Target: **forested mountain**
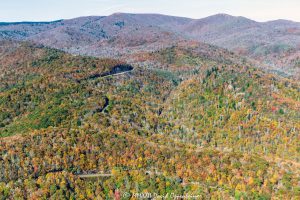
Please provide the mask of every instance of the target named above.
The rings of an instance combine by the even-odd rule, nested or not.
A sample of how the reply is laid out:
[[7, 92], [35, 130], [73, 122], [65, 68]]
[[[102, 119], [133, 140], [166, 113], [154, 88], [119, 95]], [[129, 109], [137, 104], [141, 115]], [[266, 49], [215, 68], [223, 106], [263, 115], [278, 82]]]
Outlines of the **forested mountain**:
[[[133, 52], [118, 56], [119, 60], [71, 55], [62, 51], [27, 42], [2, 41], [0, 47], [0, 137], [0, 195], [2, 199], [128, 199], [123, 193], [150, 192], [160, 194], [172, 193], [180, 195], [197, 195], [203, 199], [270, 199], [274, 198], [295, 199], [299, 198], [299, 163], [300, 99], [299, 82], [264, 72], [227, 50], [210, 45], [192, 41], [183, 40], [155, 50]], [[54, 26], [50, 23], [42, 26]]]
[[7, 39], [33, 41], [54, 48], [64, 50], [70, 53], [93, 56], [105, 56], [114, 57], [139, 51], [153, 51], [171, 46], [175, 44], [179, 41], [188, 40], [194, 40], [211, 44], [228, 49], [238, 54], [246, 57], [250, 59], [259, 67], [265, 69], [272, 70], [284, 76], [292, 76], [299, 79], [300, 70], [299, 66], [300, 30], [300, 23], [284, 20], [278, 20], [266, 22], [258, 22], [242, 17], [236, 17], [224, 14], [220, 14], [201, 19], [193, 19], [153, 14], [135, 14], [118, 13], [108, 16], [99, 16], [83, 17], [67, 20], [62, 20], [51, 22], [0, 23], [0, 39]]

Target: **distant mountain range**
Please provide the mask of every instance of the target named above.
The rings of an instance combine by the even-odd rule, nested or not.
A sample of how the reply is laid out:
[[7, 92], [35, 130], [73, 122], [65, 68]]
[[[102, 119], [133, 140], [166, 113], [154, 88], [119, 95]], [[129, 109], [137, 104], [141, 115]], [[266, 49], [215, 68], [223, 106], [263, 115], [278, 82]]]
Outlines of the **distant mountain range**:
[[[131, 194], [155, 194], [160, 195], [179, 194], [178, 198], [193, 197], [200, 199], [300, 199], [300, 150], [299, 146], [300, 130], [299, 23], [281, 20], [261, 23], [244, 18], [221, 14], [198, 20], [160, 15], [146, 14], [117, 14], [106, 17], [87, 17], [49, 22], [0, 23], [0, 199], [122, 199], [129, 199]], [[273, 70], [291, 78], [276, 75], [267, 71]]]
[[97, 16], [83, 17], [67, 20], [61, 20], [50, 22], [30, 22], [0, 23], [0, 39], [4, 39], [32, 41], [47, 46], [64, 50], [74, 54], [81, 54], [95, 56], [101, 56], [112, 57], [126, 55], [142, 51], [150, 51], [172, 46], [180, 41], [190, 40], [207, 43], [225, 48], [250, 59], [257, 65], [265, 68], [282, 72], [283, 74], [297, 76], [300, 71], [300, 23], [286, 20], [280, 20], [265, 22], [258, 22], [242, 17], [237, 17], [224, 14], [219, 14], [200, 19], [193, 19], [155, 14], [135, 14], [118, 13], [108, 16]]

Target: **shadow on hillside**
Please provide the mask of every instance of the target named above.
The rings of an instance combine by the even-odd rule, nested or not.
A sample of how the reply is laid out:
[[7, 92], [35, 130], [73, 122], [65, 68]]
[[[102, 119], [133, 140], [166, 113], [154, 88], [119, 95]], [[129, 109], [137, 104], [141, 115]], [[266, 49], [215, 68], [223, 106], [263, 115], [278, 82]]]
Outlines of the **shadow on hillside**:
[[100, 73], [95, 73], [88, 76], [80, 79], [69, 76], [71, 75], [66, 75], [63, 77], [68, 78], [69, 78], [74, 80], [79, 83], [81, 83], [83, 81], [93, 80], [94, 79], [101, 78], [109, 76], [113, 76], [116, 75], [121, 74], [132, 71], [134, 69], [131, 65], [125, 64], [120, 64], [113, 67], [113, 68], [106, 72]]

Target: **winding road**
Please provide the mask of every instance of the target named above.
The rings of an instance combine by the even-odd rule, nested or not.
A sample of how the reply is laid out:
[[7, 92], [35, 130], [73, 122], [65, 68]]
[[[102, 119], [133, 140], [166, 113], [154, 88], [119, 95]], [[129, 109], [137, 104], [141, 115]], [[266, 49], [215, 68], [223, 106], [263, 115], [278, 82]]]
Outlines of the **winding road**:
[[134, 68], [130, 65], [117, 65], [113, 67], [110, 71], [100, 74], [94, 74], [86, 78], [87, 80], [99, 78], [103, 78], [111, 76], [116, 76], [128, 73], [129, 72], [134, 70]]

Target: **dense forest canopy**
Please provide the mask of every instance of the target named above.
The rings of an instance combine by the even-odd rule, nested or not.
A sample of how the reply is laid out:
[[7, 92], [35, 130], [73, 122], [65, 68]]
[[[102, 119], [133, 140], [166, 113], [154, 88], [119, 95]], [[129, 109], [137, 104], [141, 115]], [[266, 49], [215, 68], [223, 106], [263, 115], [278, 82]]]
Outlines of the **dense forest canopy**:
[[[0, 49], [0, 198], [6, 199], [112, 199], [125, 192], [134, 193], [150, 192], [161, 194], [171, 193], [200, 195], [201, 198], [226, 199], [233, 197], [237, 199], [297, 199], [300, 195], [299, 178], [300, 156], [300, 96], [299, 83], [293, 79], [283, 78], [260, 70], [226, 50], [195, 42], [184, 42], [158, 50], [133, 53], [119, 60], [70, 55], [61, 51], [29, 43], [1, 41]], [[107, 176], [85, 178], [81, 175], [106, 174]]]

